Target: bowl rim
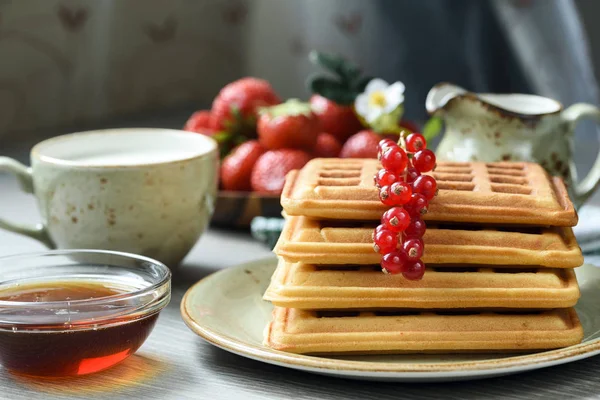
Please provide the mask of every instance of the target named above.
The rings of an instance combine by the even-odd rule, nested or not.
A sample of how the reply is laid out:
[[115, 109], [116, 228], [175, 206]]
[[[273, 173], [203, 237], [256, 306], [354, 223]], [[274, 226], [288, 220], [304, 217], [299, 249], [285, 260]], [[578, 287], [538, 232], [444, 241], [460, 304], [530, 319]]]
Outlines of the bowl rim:
[[[60, 249], [26, 253], [21, 253], [10, 255], [0, 257], [0, 263], [6, 261], [48, 256], [55, 256], [79, 254], [91, 254], [123, 257], [140, 261], [148, 262], [161, 269], [161, 276], [158, 282], [152, 284], [136, 290], [118, 294], [88, 299], [51, 301], [39, 302], [11, 301], [0, 300], [0, 308], [4, 307], [33, 309], [53, 307], [77, 305], [91, 306], [105, 304], [109, 302], [133, 298], [155, 291], [166, 285], [170, 285], [172, 274], [169, 268], [161, 262], [151, 258], [131, 253], [108, 250], [92, 249]], [[151, 302], [143, 304], [142, 308], [160, 300], [160, 298]], [[0, 285], [8, 281], [2, 280], [2, 272], [0, 269]]]
[[[36, 161], [58, 167], [65, 167], [73, 169], [105, 170], [124, 169], [131, 170], [150, 167], [155, 167], [169, 165], [179, 165], [180, 163], [203, 159], [212, 156], [218, 157], [218, 144], [216, 140], [210, 137], [179, 129], [148, 127], [124, 127], [122, 128], [115, 128], [87, 130], [65, 134], [48, 138], [34, 145], [30, 151], [30, 156], [31, 162]], [[47, 147], [55, 144], [74, 140], [83, 139], [94, 136], [115, 136], [127, 134], [140, 134], [144, 132], [151, 135], [171, 135], [184, 136], [188, 139], [206, 143], [206, 148], [196, 154], [155, 163], [142, 162], [133, 164], [92, 165], [77, 161], [68, 160], [63, 157], [56, 157], [44, 154]]]

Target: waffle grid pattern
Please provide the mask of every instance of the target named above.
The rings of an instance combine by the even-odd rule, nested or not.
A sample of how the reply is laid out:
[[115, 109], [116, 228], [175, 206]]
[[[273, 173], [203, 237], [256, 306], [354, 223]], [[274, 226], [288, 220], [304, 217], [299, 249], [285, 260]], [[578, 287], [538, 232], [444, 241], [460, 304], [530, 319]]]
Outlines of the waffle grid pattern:
[[[438, 182], [439, 194], [430, 204], [429, 211], [424, 218], [431, 221], [452, 221], [457, 222], [573, 226], [577, 224], [577, 215], [560, 178], [550, 178], [539, 165], [531, 163], [460, 163], [440, 162], [432, 174]], [[293, 171], [289, 174], [281, 199], [283, 208], [288, 215], [303, 215], [315, 218], [326, 219], [377, 220], [386, 209], [379, 200], [373, 179], [380, 166], [377, 160], [314, 159], [300, 171]]]

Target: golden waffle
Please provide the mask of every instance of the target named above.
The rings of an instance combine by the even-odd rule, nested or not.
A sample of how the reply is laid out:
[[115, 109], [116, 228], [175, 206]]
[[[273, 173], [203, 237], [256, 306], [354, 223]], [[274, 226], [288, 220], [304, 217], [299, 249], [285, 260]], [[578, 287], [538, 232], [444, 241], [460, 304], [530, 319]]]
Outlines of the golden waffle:
[[[425, 264], [445, 264], [456, 265], [471, 264], [494, 265], [510, 265], [514, 266], [531, 265], [558, 268], [574, 268], [583, 264], [583, 256], [570, 227], [526, 228], [496, 228], [477, 226], [459, 226], [429, 223], [424, 237], [425, 249], [423, 260]], [[291, 262], [303, 262], [317, 264], [379, 264], [381, 256], [373, 251], [372, 234], [375, 224], [354, 223], [352, 228], [347, 223], [338, 221], [317, 221], [302, 217], [288, 217], [283, 231], [275, 248], [276, 254]]]
[[279, 265], [264, 296], [265, 300], [271, 301], [275, 306], [308, 309], [362, 309], [385, 308], [431, 309], [462, 308], [527, 308], [534, 309], [574, 307], [579, 297], [580, 293], [573, 269], [528, 268], [524, 269], [483, 267], [471, 268], [437, 268], [428, 266], [423, 279], [419, 281], [406, 280], [402, 275], [388, 275], [381, 273], [381, 266], [321, 266], [299, 263], [290, 264], [280, 259]]
[[[540, 165], [532, 163], [475, 163], [439, 162], [433, 175], [437, 180], [439, 191], [438, 196], [432, 200], [424, 219], [434, 221], [562, 226], [576, 226], [577, 216], [561, 178], [550, 178]], [[388, 207], [380, 202], [373, 180], [374, 175], [380, 168], [379, 161], [372, 159], [313, 159], [302, 170], [289, 172], [281, 199], [283, 209], [289, 215], [302, 215], [320, 219], [379, 220], [382, 214]]]
[[454, 312], [393, 313], [377, 312], [319, 312], [275, 307], [273, 314], [273, 321], [266, 327], [264, 344], [275, 349], [295, 353], [384, 353], [429, 352], [520, 351], [561, 348], [580, 343], [583, 337], [583, 330], [574, 309], [559, 309], [540, 312], [517, 313], [513, 312], [492, 313]]

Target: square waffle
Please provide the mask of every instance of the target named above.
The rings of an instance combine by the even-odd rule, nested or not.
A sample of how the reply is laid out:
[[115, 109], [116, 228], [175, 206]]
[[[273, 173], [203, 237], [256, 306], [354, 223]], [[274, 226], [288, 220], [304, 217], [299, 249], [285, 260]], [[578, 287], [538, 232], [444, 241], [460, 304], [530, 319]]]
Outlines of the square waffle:
[[423, 279], [419, 281], [408, 280], [400, 275], [387, 275], [382, 273], [380, 265], [370, 266], [322, 266], [300, 263], [290, 264], [281, 259], [263, 299], [273, 302], [275, 306], [305, 309], [352, 309], [395, 308], [421, 309], [474, 308], [527, 308], [531, 309], [562, 308], [574, 306], [579, 298], [580, 293], [573, 269], [529, 268], [494, 268], [490, 266], [482, 266], [467, 268], [436, 268], [429, 265]]
[[[431, 174], [436, 178], [439, 190], [438, 196], [431, 201], [425, 220], [467, 223], [517, 224], [559, 226], [576, 226], [577, 215], [560, 178], [550, 178], [540, 165], [533, 163], [516, 163], [512, 162], [490, 163], [475, 162], [469, 163], [439, 162], [435, 171]], [[380, 167], [379, 161], [372, 159], [313, 159], [303, 169], [289, 172], [280, 202], [288, 215], [300, 215], [321, 219], [378, 220], [388, 207], [380, 202], [373, 178]]]
[[[557, 268], [574, 268], [583, 264], [583, 256], [570, 227], [545, 227], [518, 228], [474, 226], [460, 226], [429, 223], [424, 237], [425, 249], [422, 261], [426, 264], [442, 264], [459, 265], [467, 264], [523, 266], [530, 265]], [[317, 264], [379, 264], [381, 256], [373, 251], [372, 233], [376, 223], [330, 221], [318, 221], [303, 217], [288, 217], [284, 229], [274, 250], [276, 254], [291, 262], [303, 262]]]
[[526, 351], [559, 348], [580, 343], [583, 337], [583, 329], [573, 308], [551, 310], [539, 312], [462, 312], [450, 311], [401, 313], [379, 312], [320, 312], [276, 307], [273, 312], [273, 320], [265, 329], [265, 345], [285, 352], [320, 354], [369, 353], [367, 354], [418, 352]]

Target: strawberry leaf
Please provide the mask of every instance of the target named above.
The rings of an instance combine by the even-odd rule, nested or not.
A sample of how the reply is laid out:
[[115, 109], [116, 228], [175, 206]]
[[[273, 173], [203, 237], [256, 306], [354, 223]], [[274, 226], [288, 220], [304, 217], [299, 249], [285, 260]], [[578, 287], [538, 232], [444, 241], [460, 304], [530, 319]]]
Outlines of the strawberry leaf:
[[343, 66], [344, 60], [340, 57], [336, 55], [328, 54], [315, 51], [311, 51], [309, 55], [310, 61], [314, 64], [320, 66], [334, 74], [343, 80], [345, 77], [345, 69]]
[[229, 132], [225, 131], [220, 131], [211, 136], [213, 139], [217, 141], [219, 149], [220, 157], [222, 160], [230, 152], [232, 147], [231, 142], [234, 136], [234, 135]]
[[241, 136], [247, 138], [257, 138], [256, 128], [257, 120], [254, 115], [250, 115], [246, 117], [242, 114], [241, 110], [236, 106], [232, 105], [230, 109], [230, 118], [224, 122], [225, 130], [229, 132], [235, 136]]
[[211, 137], [214, 139], [219, 143], [223, 143], [231, 139], [233, 135], [230, 133], [225, 131], [221, 131], [216, 133]]
[[316, 75], [311, 76], [307, 81], [307, 86], [312, 93], [316, 93], [341, 105], [349, 105], [353, 104], [357, 96], [364, 91], [364, 89], [371, 79], [370, 77], [362, 77], [360, 69], [354, 64], [346, 60], [341, 56], [312, 51], [309, 56], [312, 63], [320, 66], [331, 72], [336, 77], [327, 77]]
[[352, 105], [358, 93], [351, 91], [340, 82], [328, 78], [316, 76], [312, 76], [308, 82], [309, 87], [311, 91], [331, 100], [340, 105]]
[[322, 67], [334, 74], [348, 87], [352, 85], [352, 83], [358, 79], [361, 73], [360, 69], [354, 64], [346, 60], [342, 57], [338, 55], [318, 52], [314, 50], [310, 52], [309, 57], [310, 61], [314, 64]]
[[308, 117], [310, 117], [312, 113], [311, 105], [307, 102], [303, 102], [295, 98], [291, 98], [283, 103], [265, 108], [262, 109], [261, 114], [263, 115], [267, 115], [271, 118], [276, 118], [282, 116], [298, 116], [302, 115]]
[[239, 145], [247, 141], [248, 139], [244, 137], [240, 136], [238, 136], [233, 139], [233, 141], [235, 146]]
[[320, 76], [314, 75], [309, 78], [309, 86], [312, 91], [320, 94], [324, 92], [331, 91], [342, 91], [347, 90], [344, 84], [338, 81], [328, 78]]

